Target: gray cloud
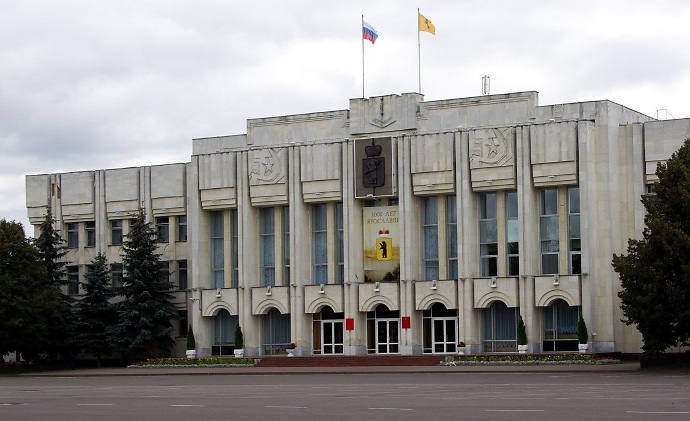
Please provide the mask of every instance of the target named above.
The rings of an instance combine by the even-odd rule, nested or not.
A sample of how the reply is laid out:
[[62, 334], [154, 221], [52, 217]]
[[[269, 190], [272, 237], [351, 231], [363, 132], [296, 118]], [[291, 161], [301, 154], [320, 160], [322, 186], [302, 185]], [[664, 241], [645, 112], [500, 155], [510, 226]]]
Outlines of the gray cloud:
[[416, 91], [418, 87], [416, 7], [436, 24], [437, 36], [421, 33], [422, 90], [427, 100], [480, 95], [482, 75], [491, 75], [492, 93], [538, 90], [543, 104], [608, 99], [649, 114], [667, 107], [675, 117], [690, 116], [684, 93], [690, 89], [689, 57], [684, 52], [690, 40], [685, 24], [690, 16], [690, 8], [684, 0], [662, 0], [653, 4], [639, 0], [561, 2], [488, 0], [418, 2], [410, 0], [327, 2], [313, 0], [244, 2], [164, 0], [123, 0], [115, 2], [80, 0], [6, 0], [0, 18], [0, 160], [0, 217], [25, 221], [24, 198], [24, 174], [189, 161], [192, 138], [243, 133], [248, 118], [348, 108], [348, 98], [362, 96], [362, 70], [361, 15], [380, 32], [376, 45], [364, 44], [366, 96]]

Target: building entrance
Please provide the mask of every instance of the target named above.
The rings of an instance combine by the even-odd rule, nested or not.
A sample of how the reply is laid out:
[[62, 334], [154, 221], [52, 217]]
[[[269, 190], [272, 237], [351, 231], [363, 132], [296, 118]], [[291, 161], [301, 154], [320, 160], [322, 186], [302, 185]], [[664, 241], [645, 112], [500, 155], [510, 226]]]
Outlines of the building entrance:
[[344, 331], [344, 325], [343, 321], [325, 320], [322, 323], [322, 354], [342, 354], [344, 345], [343, 341], [344, 337], [343, 333]]
[[335, 313], [332, 308], [328, 306], [324, 306], [319, 313], [313, 313], [313, 353], [327, 355], [340, 354], [344, 354], [344, 313], [341, 312]]
[[429, 310], [425, 310], [423, 314], [423, 353], [452, 353], [456, 352], [458, 342], [457, 327], [457, 309], [447, 309], [443, 304], [435, 303]]
[[399, 354], [400, 322], [399, 311], [390, 311], [387, 306], [380, 304], [374, 310], [367, 313], [367, 349], [368, 353], [383, 354]]
[[384, 354], [399, 353], [399, 332], [398, 328], [399, 324], [399, 319], [377, 319], [376, 322], [377, 328], [376, 332], [377, 354]]
[[433, 353], [452, 353], [456, 351], [457, 343], [457, 338], [456, 331], [457, 333], [456, 320], [453, 318], [440, 318], [432, 320], [433, 326], [432, 335]]

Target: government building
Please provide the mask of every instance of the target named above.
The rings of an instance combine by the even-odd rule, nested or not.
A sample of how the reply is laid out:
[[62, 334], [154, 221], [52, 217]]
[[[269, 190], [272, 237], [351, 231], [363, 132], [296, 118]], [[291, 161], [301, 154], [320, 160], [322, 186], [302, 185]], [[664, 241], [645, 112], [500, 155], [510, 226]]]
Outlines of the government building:
[[658, 120], [608, 100], [539, 106], [537, 91], [429, 101], [416, 93], [351, 99], [347, 109], [247, 120], [246, 134], [194, 139], [190, 162], [26, 176], [26, 207], [35, 235], [49, 205], [69, 249], [66, 257], [69, 295], [79, 296], [87, 267], [99, 251], [107, 255], [114, 285], [122, 281], [121, 244], [140, 207], [157, 229], [162, 270], [172, 283], [180, 319], [176, 322], [175, 355], [183, 357], [188, 324], [194, 328], [198, 356], [233, 355], [235, 326], [240, 324], [245, 336], [245, 356], [284, 355], [287, 344], [296, 344], [295, 355], [452, 354], [462, 343], [469, 354], [517, 352], [517, 323], [521, 316], [526, 324], [529, 353], [578, 351], [577, 324], [581, 316], [588, 326], [590, 352], [641, 353], [641, 336], [633, 326], [625, 326], [618, 296], [621, 284], [611, 264], [613, 254], [626, 252], [628, 238], [641, 238], [645, 212], [639, 197], [653, 193], [656, 166], [670, 157], [690, 135], [690, 119]]

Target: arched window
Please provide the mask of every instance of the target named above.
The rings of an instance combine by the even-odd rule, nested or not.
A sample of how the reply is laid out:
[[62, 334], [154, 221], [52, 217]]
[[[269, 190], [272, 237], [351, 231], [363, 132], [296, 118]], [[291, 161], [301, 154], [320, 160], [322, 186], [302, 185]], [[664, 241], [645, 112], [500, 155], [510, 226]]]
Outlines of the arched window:
[[214, 317], [214, 341], [212, 347], [212, 355], [233, 355], [234, 351], [234, 331], [238, 323], [238, 316], [231, 316], [229, 312], [224, 309], [220, 309]]
[[517, 324], [517, 308], [510, 308], [500, 301], [495, 301], [487, 308], [483, 309], [482, 316], [483, 352], [515, 352], [517, 349], [516, 332]]
[[544, 323], [543, 346], [543, 351], [578, 351], [577, 331], [579, 316], [579, 306], [569, 306], [563, 299], [556, 299], [548, 307], [544, 308]]
[[263, 353], [266, 355], [273, 355], [284, 352], [285, 346], [291, 342], [290, 318], [290, 314], [281, 314], [276, 308], [272, 308], [269, 312], [262, 317], [262, 337]]

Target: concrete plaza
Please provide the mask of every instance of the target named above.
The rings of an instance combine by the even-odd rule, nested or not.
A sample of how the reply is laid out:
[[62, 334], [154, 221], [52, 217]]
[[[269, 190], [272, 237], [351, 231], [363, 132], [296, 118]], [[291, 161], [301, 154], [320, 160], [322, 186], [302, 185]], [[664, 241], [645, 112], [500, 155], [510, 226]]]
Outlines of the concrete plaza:
[[280, 369], [273, 372], [250, 369], [224, 369], [211, 372], [197, 369], [118, 369], [86, 370], [0, 377], [0, 418], [4, 420], [149, 420], [153, 418], [169, 421], [199, 418], [241, 420], [273, 419], [292, 420], [464, 419], [485, 420], [519, 419], [542, 420], [551, 419], [628, 420], [660, 420], [687, 419], [690, 414], [690, 376], [683, 372], [665, 371], [640, 371], [635, 364], [621, 364], [613, 366], [486, 367], [361, 367], [350, 370]]

